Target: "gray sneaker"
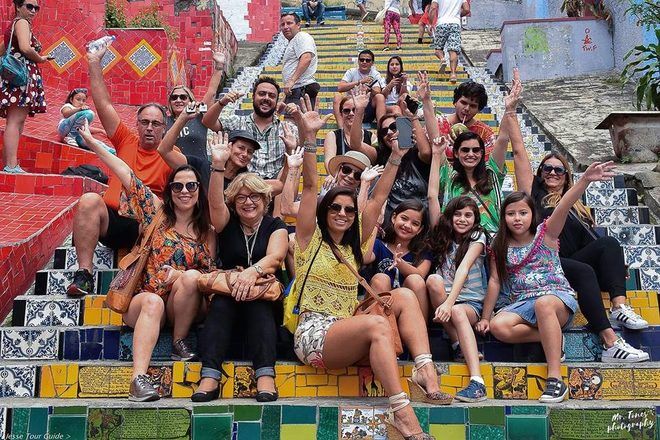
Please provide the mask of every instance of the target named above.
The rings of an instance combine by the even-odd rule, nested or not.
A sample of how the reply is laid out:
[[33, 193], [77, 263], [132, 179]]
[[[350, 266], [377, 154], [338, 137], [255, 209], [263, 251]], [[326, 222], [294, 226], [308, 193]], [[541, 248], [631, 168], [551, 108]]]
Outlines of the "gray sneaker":
[[134, 379], [132, 381], [130, 387], [128, 400], [138, 402], [148, 402], [161, 399], [157, 391], [149, 380], [149, 376], [145, 375], [139, 375]]
[[171, 355], [171, 359], [177, 361], [191, 361], [197, 358], [197, 356], [189, 346], [186, 343], [183, 339], [179, 339], [174, 341]]

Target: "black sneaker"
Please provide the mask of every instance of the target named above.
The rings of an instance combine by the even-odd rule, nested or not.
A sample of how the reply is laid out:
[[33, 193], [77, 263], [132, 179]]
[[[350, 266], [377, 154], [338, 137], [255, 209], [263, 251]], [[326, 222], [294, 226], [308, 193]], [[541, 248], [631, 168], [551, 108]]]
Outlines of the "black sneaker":
[[568, 393], [568, 387], [563, 381], [556, 378], [548, 378], [546, 382], [546, 387], [543, 393], [539, 399], [539, 402], [544, 403], [558, 403], [563, 401], [566, 397]]
[[172, 360], [179, 361], [191, 361], [197, 358], [197, 355], [190, 348], [183, 339], [177, 339], [173, 344], [171, 356]]
[[90, 272], [85, 269], [80, 269], [75, 272], [73, 280], [71, 284], [67, 288], [67, 295], [71, 297], [81, 297], [85, 295], [94, 293], [94, 280], [93, 276]]
[[149, 380], [149, 376], [145, 375], [140, 375], [133, 379], [130, 385], [129, 395], [128, 399], [131, 401], [140, 402], [148, 402], [161, 399], [157, 391]]

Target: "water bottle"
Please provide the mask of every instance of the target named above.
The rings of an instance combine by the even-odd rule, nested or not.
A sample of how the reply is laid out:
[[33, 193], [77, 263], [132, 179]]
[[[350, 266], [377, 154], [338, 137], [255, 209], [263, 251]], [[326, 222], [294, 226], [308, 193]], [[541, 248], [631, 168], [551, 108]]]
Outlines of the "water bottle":
[[87, 47], [89, 53], [94, 53], [98, 51], [103, 47], [111, 46], [112, 42], [116, 40], [116, 36], [105, 36], [98, 39], [88, 43]]

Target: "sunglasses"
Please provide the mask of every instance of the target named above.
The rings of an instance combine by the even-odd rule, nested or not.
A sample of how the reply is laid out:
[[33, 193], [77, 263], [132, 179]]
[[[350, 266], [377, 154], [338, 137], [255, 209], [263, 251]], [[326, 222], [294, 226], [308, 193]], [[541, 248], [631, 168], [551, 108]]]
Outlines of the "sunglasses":
[[340, 213], [343, 208], [344, 213], [348, 216], [351, 216], [356, 214], [357, 210], [355, 206], [345, 206], [337, 203], [333, 203], [328, 206], [329, 210], [334, 213]]
[[341, 111], [342, 114], [347, 115], [352, 113], [355, 114], [355, 109], [353, 108], [343, 108]]
[[544, 164], [542, 167], [542, 172], [549, 174], [553, 172], [554, 171], [556, 175], [561, 176], [565, 174], [566, 173], [566, 169], [564, 167], [560, 166], [553, 166], [548, 164]]
[[151, 125], [156, 129], [163, 127], [165, 125], [163, 122], [157, 121], [153, 121], [146, 119], [139, 119], [138, 121], [140, 125], [146, 128], [150, 125]]
[[24, 5], [27, 10], [33, 12], [39, 12], [40, 8], [40, 6], [26, 3]]
[[88, 89], [86, 88], [77, 88], [72, 91], [73, 96], [74, 95], [80, 93], [88, 94]]
[[358, 60], [359, 62], [368, 63], [373, 62], [373, 60], [369, 58], [359, 58]]
[[387, 135], [389, 131], [396, 132], [397, 132], [396, 122], [394, 122], [387, 126], [381, 127], [378, 132], [379, 132], [380, 136], [383, 137]]
[[362, 172], [362, 171], [358, 170], [354, 170], [354, 169], [347, 165], [342, 165], [340, 168], [340, 172], [345, 175], [349, 175], [353, 174], [353, 178], [356, 180], [360, 180]]
[[171, 94], [169, 98], [170, 101], [174, 101], [179, 100], [184, 101], [189, 99], [189, 96], [186, 94]]
[[465, 154], [471, 153], [476, 154], [480, 154], [483, 152], [482, 151], [481, 147], [471, 147], [473, 148], [467, 147], [461, 147], [460, 149], [459, 147], [459, 152]]
[[235, 197], [235, 202], [238, 203], [243, 204], [249, 199], [252, 203], [256, 203], [262, 200], [262, 195], [258, 193], [252, 193], [248, 195], [246, 195], [240, 194]]
[[190, 193], [196, 192], [199, 188], [199, 182], [195, 181], [187, 182], [185, 184], [181, 182], [171, 182], [169, 186], [173, 193], [181, 193], [185, 185], [186, 190]]

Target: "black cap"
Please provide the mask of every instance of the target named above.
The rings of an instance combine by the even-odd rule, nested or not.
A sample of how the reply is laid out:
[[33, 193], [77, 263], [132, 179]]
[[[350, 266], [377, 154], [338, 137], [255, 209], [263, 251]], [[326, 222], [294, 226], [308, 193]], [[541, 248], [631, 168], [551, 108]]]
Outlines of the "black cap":
[[229, 136], [228, 138], [229, 142], [233, 142], [238, 139], [242, 139], [247, 141], [252, 144], [255, 150], [260, 149], [261, 145], [260, 144], [249, 131], [245, 130], [233, 130], [229, 132]]

